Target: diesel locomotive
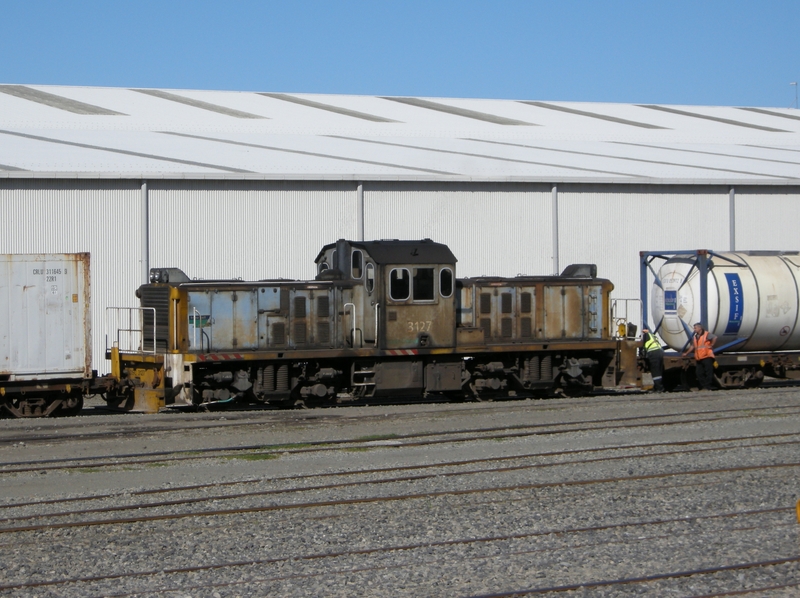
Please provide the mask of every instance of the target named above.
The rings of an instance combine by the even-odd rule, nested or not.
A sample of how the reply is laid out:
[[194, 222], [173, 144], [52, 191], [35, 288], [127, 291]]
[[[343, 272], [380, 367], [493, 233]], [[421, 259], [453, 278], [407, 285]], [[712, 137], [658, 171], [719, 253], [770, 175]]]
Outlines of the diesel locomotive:
[[636, 342], [614, 336], [610, 323], [611, 282], [597, 277], [594, 264], [569, 265], [560, 276], [537, 276], [456, 278], [456, 258], [446, 245], [427, 240], [338, 241], [323, 247], [316, 259], [317, 274], [314, 280], [192, 280], [177, 268], [152, 268], [149, 283], [137, 289], [140, 305], [128, 318], [136, 324], [118, 331], [107, 352], [112, 368], [105, 395], [110, 407], [151, 413], [167, 406], [212, 407], [237, 404], [292, 406], [438, 397], [455, 400], [478, 400], [588, 393], [598, 388], [641, 388], [643, 374], [637, 366]]

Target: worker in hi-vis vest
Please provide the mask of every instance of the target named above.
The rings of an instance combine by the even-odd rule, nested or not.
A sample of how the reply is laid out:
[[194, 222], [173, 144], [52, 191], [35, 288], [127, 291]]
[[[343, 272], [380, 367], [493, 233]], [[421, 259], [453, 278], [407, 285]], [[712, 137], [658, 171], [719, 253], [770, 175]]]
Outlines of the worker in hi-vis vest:
[[646, 325], [642, 329], [642, 347], [644, 355], [648, 362], [653, 380], [653, 388], [655, 392], [664, 392], [663, 377], [663, 367], [664, 353], [660, 343]]
[[682, 354], [686, 357], [693, 352], [696, 362], [696, 375], [701, 389], [708, 390], [712, 390], [712, 386], [714, 379], [714, 373], [713, 373], [715, 357], [713, 347], [718, 338], [704, 329], [701, 323], [695, 323], [693, 327], [694, 331], [691, 347]]

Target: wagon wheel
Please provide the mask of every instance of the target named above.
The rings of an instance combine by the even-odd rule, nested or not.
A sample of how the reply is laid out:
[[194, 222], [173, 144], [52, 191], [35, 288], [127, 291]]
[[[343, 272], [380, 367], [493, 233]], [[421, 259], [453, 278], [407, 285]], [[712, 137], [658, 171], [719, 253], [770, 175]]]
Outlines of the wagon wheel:
[[84, 399], [82, 395], [70, 397], [66, 402], [62, 403], [62, 406], [53, 414], [58, 417], [66, 417], [77, 416], [82, 411], [84, 403]]
[[686, 390], [691, 391], [699, 391], [699, 384], [697, 380], [695, 372], [693, 370], [686, 368], [688, 369], [682, 369], [680, 375], [681, 386]]

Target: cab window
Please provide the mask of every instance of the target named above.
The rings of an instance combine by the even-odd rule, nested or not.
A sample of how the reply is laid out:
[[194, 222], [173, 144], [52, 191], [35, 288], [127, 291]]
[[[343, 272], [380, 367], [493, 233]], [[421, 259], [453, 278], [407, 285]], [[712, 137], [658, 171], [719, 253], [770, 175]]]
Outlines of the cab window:
[[405, 268], [397, 268], [391, 270], [390, 277], [390, 298], [395, 301], [403, 301], [408, 299], [410, 295], [410, 288], [411, 284], [409, 271]]
[[414, 268], [413, 293], [413, 301], [433, 301], [435, 297], [434, 280], [435, 268]]
[[361, 250], [353, 250], [351, 258], [351, 274], [352, 278], [356, 279], [360, 279], [362, 275], [363, 261], [363, 255]]
[[367, 263], [366, 268], [366, 272], [364, 284], [366, 289], [368, 293], [372, 293], [374, 289], [375, 283], [375, 271], [373, 263]]
[[440, 283], [439, 287], [440, 291], [440, 295], [443, 297], [450, 297], [453, 292], [453, 271], [449, 268], [442, 268], [440, 272]]

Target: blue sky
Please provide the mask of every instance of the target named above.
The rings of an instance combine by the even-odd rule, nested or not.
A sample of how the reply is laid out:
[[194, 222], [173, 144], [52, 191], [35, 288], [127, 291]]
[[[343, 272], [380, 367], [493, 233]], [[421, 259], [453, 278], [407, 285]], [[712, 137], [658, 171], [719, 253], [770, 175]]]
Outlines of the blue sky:
[[495, 0], [319, 1], [104, 0], [0, 0], [3, 33], [0, 37], [0, 83], [69, 85], [449, 97], [471, 97], [565, 101], [616, 102], [787, 107], [795, 105], [795, 88], [789, 83], [800, 80], [800, 0], [637, 0]]

